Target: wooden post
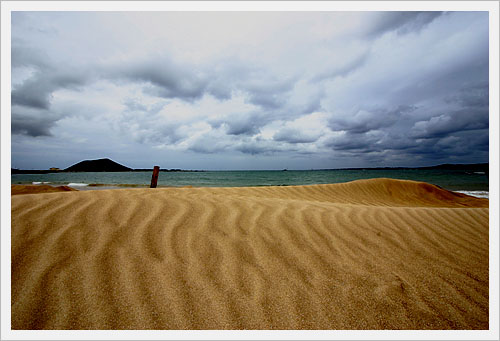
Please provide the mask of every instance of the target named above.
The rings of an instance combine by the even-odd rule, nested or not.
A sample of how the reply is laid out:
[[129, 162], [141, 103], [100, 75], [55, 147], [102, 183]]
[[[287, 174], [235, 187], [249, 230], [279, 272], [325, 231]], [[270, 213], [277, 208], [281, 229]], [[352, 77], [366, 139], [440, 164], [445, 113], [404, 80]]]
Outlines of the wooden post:
[[154, 168], [152, 176], [150, 188], [156, 188], [157, 186], [157, 182], [159, 174], [160, 168], [159, 166], [154, 166]]

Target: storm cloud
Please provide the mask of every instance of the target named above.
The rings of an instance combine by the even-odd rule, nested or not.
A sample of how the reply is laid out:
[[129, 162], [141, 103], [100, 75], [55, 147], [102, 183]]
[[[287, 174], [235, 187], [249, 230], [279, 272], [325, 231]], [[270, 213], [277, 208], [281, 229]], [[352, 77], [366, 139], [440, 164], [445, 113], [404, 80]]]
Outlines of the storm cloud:
[[62, 157], [50, 154], [51, 146], [65, 146], [73, 151], [58, 167], [64, 168], [86, 156], [95, 154], [95, 158], [127, 155], [129, 167], [147, 167], [159, 160], [167, 160], [170, 168], [228, 169], [257, 168], [337, 168], [357, 166], [421, 166], [439, 163], [487, 162], [489, 127], [489, 78], [488, 12], [390, 12], [12, 12], [12, 61], [11, 120], [13, 168], [47, 168]]
[[32, 137], [45, 136], [52, 136], [50, 130], [61, 117], [45, 110], [43, 111], [38, 110], [36, 111], [30, 108], [24, 108], [13, 105], [12, 112], [11, 128], [13, 134], [24, 134]]
[[315, 142], [318, 138], [318, 136], [310, 135], [299, 130], [300, 129], [288, 128], [284, 128], [274, 133], [273, 139], [277, 141], [285, 141], [291, 143], [308, 143]]
[[137, 64], [125, 64], [119, 69], [109, 75], [111, 77], [123, 78], [127, 81], [138, 83], [144, 83], [148, 84], [143, 88], [143, 91], [155, 97], [170, 98], [178, 98], [183, 100], [192, 101], [201, 98], [206, 91], [207, 79], [202, 75], [198, 75], [194, 70], [190, 70], [183, 66], [172, 62], [166, 58], [155, 60], [147, 60]]
[[377, 17], [371, 24], [367, 35], [372, 38], [376, 36], [384, 34], [384, 33], [393, 31], [399, 34], [406, 34], [412, 32], [417, 32], [424, 28], [428, 24], [445, 13], [444, 12], [436, 11], [423, 12], [417, 11], [399, 12], [395, 11], [393, 12], [386, 12]]

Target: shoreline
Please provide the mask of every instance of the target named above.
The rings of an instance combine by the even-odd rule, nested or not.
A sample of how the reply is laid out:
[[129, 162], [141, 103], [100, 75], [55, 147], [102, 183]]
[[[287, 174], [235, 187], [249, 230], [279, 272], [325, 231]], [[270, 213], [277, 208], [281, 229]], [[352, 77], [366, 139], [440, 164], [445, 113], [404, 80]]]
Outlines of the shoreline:
[[[149, 185], [143, 184], [99, 184], [69, 183], [33, 182], [31, 183], [27, 183], [11, 184], [11, 186], [34, 186], [47, 185], [53, 187], [67, 186], [79, 191], [98, 190], [119, 189], [142, 188], [149, 188]], [[291, 185], [271, 185], [263, 184], [265, 185], [249, 186], [203, 186], [181, 185], [177, 186], [171, 185], [158, 185], [157, 188], [231, 188], [260, 187], [282, 187], [305, 186], [326, 185], [324, 184]], [[464, 194], [478, 198], [482, 198], [489, 199], [489, 191], [485, 190], [450, 190], [443, 188], [443, 189], [451, 192]], [[333, 183], [328, 185], [340, 184], [338, 183]], [[353, 181], [341, 182], [344, 183], [348, 183]], [[376, 178], [380, 180], [385, 178]], [[392, 179], [396, 181], [400, 179]]]

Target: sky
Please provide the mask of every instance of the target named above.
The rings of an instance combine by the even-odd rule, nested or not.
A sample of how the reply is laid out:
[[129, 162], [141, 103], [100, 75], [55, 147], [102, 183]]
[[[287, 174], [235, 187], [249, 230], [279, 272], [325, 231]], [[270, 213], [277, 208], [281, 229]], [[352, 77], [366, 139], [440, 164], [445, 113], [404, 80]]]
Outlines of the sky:
[[11, 155], [13, 168], [30, 169], [66, 168], [82, 160], [108, 158], [132, 168], [152, 168], [155, 164], [165, 168], [217, 170], [238, 169], [314, 169], [360, 167], [414, 167], [453, 163], [489, 162], [489, 79], [488, 12], [129, 12], [61, 12], [11, 12]]

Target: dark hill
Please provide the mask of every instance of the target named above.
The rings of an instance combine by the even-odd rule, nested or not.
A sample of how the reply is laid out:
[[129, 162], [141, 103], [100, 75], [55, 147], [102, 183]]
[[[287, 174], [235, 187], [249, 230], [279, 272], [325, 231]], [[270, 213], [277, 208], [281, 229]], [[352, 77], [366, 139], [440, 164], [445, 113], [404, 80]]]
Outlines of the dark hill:
[[116, 172], [131, 171], [132, 169], [117, 163], [109, 159], [105, 158], [106, 159], [89, 160], [85, 160], [80, 162], [65, 169], [65, 171], [74, 172]]

